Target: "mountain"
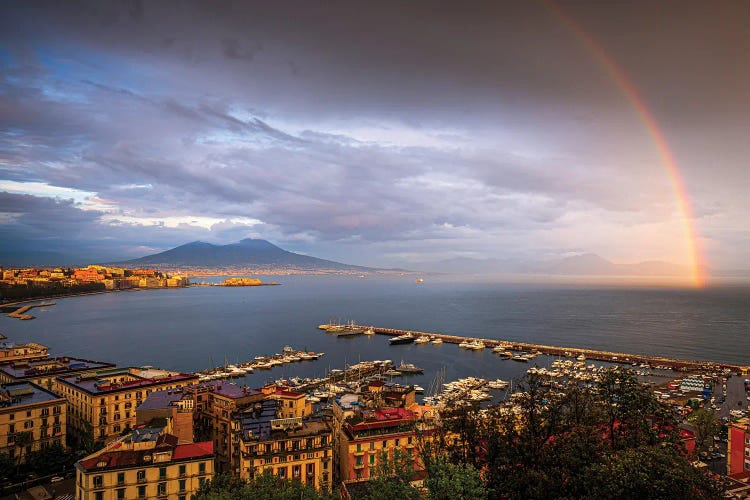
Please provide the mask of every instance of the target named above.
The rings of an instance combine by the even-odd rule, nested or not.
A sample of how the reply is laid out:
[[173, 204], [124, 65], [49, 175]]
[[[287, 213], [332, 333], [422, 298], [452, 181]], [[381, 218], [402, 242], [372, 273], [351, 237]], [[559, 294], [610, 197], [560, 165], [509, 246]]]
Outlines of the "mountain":
[[661, 261], [646, 261], [634, 264], [616, 264], [596, 254], [588, 253], [557, 259], [541, 261], [528, 261], [504, 259], [487, 259], [457, 258], [444, 260], [437, 262], [415, 264], [414, 268], [419, 270], [436, 272], [474, 274], [492, 273], [546, 275], [591, 276], [684, 276], [690, 273], [685, 267]]
[[370, 268], [349, 265], [299, 254], [287, 251], [265, 240], [259, 239], [244, 239], [239, 242], [225, 245], [216, 245], [199, 241], [188, 243], [166, 251], [119, 263], [128, 266], [152, 266], [164, 268], [179, 267], [220, 268], [233, 267], [291, 268], [305, 270], [370, 270]]

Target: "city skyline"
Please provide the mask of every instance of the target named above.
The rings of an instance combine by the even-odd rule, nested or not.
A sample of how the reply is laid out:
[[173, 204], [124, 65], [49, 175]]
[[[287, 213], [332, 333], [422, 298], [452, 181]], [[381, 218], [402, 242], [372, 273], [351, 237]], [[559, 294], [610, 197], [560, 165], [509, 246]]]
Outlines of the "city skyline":
[[136, 258], [195, 240], [226, 244], [247, 237], [267, 239], [289, 250], [357, 265], [393, 267], [452, 258], [550, 259], [593, 252], [620, 264], [659, 259], [692, 268], [743, 268], [749, 234], [743, 216], [750, 207], [742, 189], [750, 179], [743, 161], [748, 152], [747, 129], [750, 30], [741, 22], [750, 12], [748, 4], [543, 2], [523, 4], [473, 3], [471, 8], [428, 4], [231, 4], [80, 3], [74, 8], [64, 4], [11, 2], [2, 6], [0, 109], [0, 237], [6, 252], [50, 251], [98, 259]]

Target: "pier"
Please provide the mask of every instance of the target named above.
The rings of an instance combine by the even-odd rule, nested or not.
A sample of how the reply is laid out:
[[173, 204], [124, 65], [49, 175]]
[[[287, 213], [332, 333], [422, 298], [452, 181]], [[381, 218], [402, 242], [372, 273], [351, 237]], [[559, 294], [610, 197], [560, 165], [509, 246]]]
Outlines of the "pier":
[[680, 359], [658, 356], [607, 351], [574, 347], [563, 347], [506, 340], [468, 337], [429, 332], [414, 331], [390, 328], [361, 326], [360, 328], [372, 328], [376, 334], [395, 336], [403, 335], [408, 333], [416, 337], [425, 336], [441, 339], [445, 343], [459, 344], [466, 341], [482, 341], [486, 347], [491, 348], [501, 346], [507, 350], [523, 352], [536, 352], [552, 356], [577, 357], [581, 355], [588, 359], [613, 363], [630, 364], [635, 363], [639, 364], [646, 363], [653, 367], [661, 367], [684, 372], [714, 373], [728, 370], [746, 375], [750, 372], [750, 366], [745, 366], [719, 362]]
[[23, 306], [6, 315], [9, 317], [21, 320], [29, 320], [34, 319], [34, 316], [25, 313], [31, 309], [37, 307], [44, 307], [56, 305], [56, 303], [52, 302], [46, 303], [32, 304]]

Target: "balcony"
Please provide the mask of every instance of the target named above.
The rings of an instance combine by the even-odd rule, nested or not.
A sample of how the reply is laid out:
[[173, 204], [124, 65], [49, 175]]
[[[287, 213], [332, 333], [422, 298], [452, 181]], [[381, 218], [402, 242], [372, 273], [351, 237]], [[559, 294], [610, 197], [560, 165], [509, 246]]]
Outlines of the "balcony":
[[356, 462], [353, 467], [356, 470], [360, 470], [365, 468], [365, 463], [364, 462], [357, 464]]
[[366, 452], [365, 450], [360, 450], [358, 451], [354, 451], [353, 454], [355, 456], [364, 456]]

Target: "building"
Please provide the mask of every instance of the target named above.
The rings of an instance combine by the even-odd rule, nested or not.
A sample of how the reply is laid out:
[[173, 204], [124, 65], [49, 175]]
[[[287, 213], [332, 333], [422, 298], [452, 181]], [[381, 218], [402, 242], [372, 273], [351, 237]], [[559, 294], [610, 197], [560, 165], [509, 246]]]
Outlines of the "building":
[[0, 453], [5, 453], [20, 462], [24, 461], [28, 454], [54, 444], [66, 446], [66, 425], [67, 407], [65, 399], [35, 384], [28, 382], [17, 382], [0, 386]]
[[728, 436], [727, 471], [727, 475], [736, 475], [750, 470], [750, 417], [746, 417], [734, 422], [729, 423]]
[[0, 365], [0, 383], [23, 381], [29, 381], [55, 391], [55, 378], [64, 377], [102, 369], [113, 368], [115, 364], [70, 357], [55, 357], [53, 358], [42, 358], [30, 360], [24, 360]]
[[70, 433], [77, 439], [92, 439], [96, 441], [109, 441], [136, 425], [136, 409], [153, 391], [177, 389], [196, 383], [198, 379], [197, 375], [172, 372], [154, 369], [126, 368], [115, 368], [70, 376], [55, 378], [55, 391], [64, 396], [69, 402]]
[[237, 413], [233, 420], [233, 431], [238, 440], [233, 440], [232, 461], [234, 475], [247, 479], [268, 470], [273, 474], [283, 478], [295, 479], [319, 489], [331, 491], [333, 471], [333, 455], [331, 419], [323, 417], [281, 417], [284, 411], [283, 401], [275, 399], [265, 399]]
[[195, 441], [194, 428], [195, 404], [193, 396], [189, 391], [184, 388], [180, 390], [164, 390], [152, 392], [141, 405], [136, 408], [136, 426], [156, 426], [157, 422], [165, 428], [166, 432], [177, 437], [180, 443], [191, 442]]
[[419, 470], [418, 455], [416, 448], [419, 438], [416, 413], [403, 408], [383, 407], [373, 409], [357, 408], [352, 416], [348, 417], [341, 426], [338, 442], [339, 450], [339, 479], [343, 481], [355, 479], [361, 480], [370, 478], [383, 454], [392, 459], [395, 449], [414, 458], [415, 470]]
[[206, 438], [213, 440], [216, 457], [217, 472], [228, 472], [232, 469], [231, 458], [232, 417], [235, 412], [249, 405], [263, 400], [265, 395], [260, 391], [226, 382], [212, 381], [199, 384], [186, 389], [193, 397], [196, 414], [195, 420], [196, 426], [195, 433], [202, 439]]
[[46, 357], [48, 353], [48, 347], [37, 343], [18, 344], [11, 342], [0, 342], [0, 363], [5, 363], [33, 359], [37, 359]]
[[142, 428], [134, 430], [128, 435], [76, 463], [76, 500], [123, 500], [157, 498], [168, 500], [186, 500], [192, 497], [204, 482], [214, 477], [213, 444], [209, 442], [179, 444], [176, 436], [165, 433], [160, 429]]

